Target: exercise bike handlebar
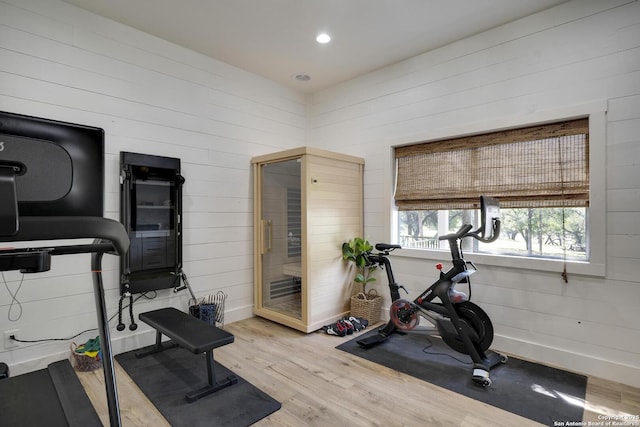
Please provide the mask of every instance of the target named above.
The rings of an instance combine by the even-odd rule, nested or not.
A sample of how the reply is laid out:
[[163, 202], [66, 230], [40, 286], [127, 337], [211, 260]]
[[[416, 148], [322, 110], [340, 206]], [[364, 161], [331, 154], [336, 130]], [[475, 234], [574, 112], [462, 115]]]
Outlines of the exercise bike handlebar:
[[[438, 240], [452, 240], [456, 241], [466, 237], [472, 237], [484, 243], [490, 243], [498, 239], [500, 232], [501, 224], [500, 219], [494, 218], [492, 222], [492, 231], [490, 237], [487, 238], [483, 237], [484, 232], [483, 227], [481, 227], [474, 231], [469, 231], [474, 227], [470, 224], [463, 224], [459, 230], [455, 233], [450, 234], [438, 237]], [[378, 243], [375, 245], [375, 249], [386, 255], [395, 249], [401, 249], [402, 247], [396, 244]], [[369, 253], [367, 258], [368, 262], [376, 264], [381, 261], [377, 258], [374, 260], [373, 254]]]
[[457, 232], [450, 234], [438, 237], [438, 240], [458, 240], [467, 237], [472, 237], [484, 243], [490, 243], [498, 239], [500, 232], [500, 219], [493, 219], [493, 228], [489, 238], [482, 237], [482, 234], [486, 231], [481, 227], [474, 231], [469, 231], [474, 227], [470, 224], [463, 224]]
[[492, 220], [493, 224], [492, 233], [491, 231], [490, 237], [486, 238], [480, 236], [482, 230], [486, 236], [486, 230], [479, 229], [475, 232], [477, 235], [472, 236], [481, 242], [485, 243], [489, 243], [493, 242], [498, 239], [499, 235], [500, 235], [501, 223], [500, 219], [496, 218]]
[[477, 236], [473, 233], [468, 232], [474, 227], [470, 224], [463, 224], [458, 230], [458, 231], [454, 233], [441, 236], [438, 237], [438, 240], [456, 240], [461, 239], [468, 236]]

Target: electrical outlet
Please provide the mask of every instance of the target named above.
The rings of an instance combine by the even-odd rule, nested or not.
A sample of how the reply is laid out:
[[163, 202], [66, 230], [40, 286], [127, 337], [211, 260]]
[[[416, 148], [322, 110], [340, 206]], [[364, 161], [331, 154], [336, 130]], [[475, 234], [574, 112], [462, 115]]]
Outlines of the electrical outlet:
[[9, 349], [17, 347], [19, 345], [17, 341], [11, 339], [10, 336], [16, 336], [19, 332], [19, 330], [10, 330], [4, 332], [4, 349]]

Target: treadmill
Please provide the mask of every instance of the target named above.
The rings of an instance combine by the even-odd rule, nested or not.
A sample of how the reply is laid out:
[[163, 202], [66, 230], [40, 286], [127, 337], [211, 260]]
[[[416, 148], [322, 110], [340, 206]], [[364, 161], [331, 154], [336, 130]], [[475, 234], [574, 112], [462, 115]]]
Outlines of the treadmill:
[[[0, 242], [21, 242], [16, 247], [0, 247], [0, 271], [18, 270], [26, 274], [49, 271], [53, 256], [87, 253], [91, 254], [91, 269], [98, 327], [101, 345], [106, 395], [111, 426], [121, 426], [120, 415], [101, 268], [103, 255], [112, 254], [121, 256], [127, 252], [130, 239], [121, 223], [103, 217], [104, 179], [104, 131], [98, 128], [0, 111]], [[10, 425], [17, 421], [21, 426], [32, 417], [39, 416], [39, 421], [51, 425], [65, 424], [54, 418], [62, 411], [68, 426], [102, 425], [85, 394], [74, 372], [61, 364], [55, 363], [49, 366], [49, 376], [36, 372], [0, 380], [0, 425]], [[52, 386], [60, 402], [45, 401]], [[24, 418], [20, 423], [16, 407], [26, 405]], [[19, 390], [30, 392], [29, 396], [21, 396]], [[66, 240], [58, 246], [57, 240]], [[59, 384], [71, 385], [66, 389]], [[46, 378], [58, 379], [50, 382]]]

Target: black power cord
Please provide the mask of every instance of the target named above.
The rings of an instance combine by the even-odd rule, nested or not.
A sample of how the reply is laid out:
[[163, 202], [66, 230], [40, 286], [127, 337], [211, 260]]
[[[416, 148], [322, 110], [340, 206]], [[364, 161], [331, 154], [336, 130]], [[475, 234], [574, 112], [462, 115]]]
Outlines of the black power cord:
[[473, 363], [466, 360], [463, 360], [456, 357], [450, 354], [442, 352], [434, 351], [429, 351], [430, 348], [434, 346], [433, 342], [432, 342], [430, 337], [427, 337], [428, 346], [427, 344], [422, 350], [423, 353], [438, 356], [446, 356], [462, 364], [467, 365], [472, 365]]
[[97, 330], [97, 328], [91, 328], [93, 329], [88, 329], [78, 333], [77, 334], [67, 338], [51, 338], [31, 340], [25, 340], [19, 339], [14, 335], [10, 335], [9, 338], [14, 341], [21, 343], [35, 343], [53, 341], [66, 341], [71, 340], [87, 332]]
[[[91, 328], [78, 333], [72, 336], [64, 338], [47, 338], [32, 340], [27, 340], [19, 339], [13, 334], [9, 336], [10, 340], [20, 343], [36, 343], [54, 341], [68, 341], [73, 339], [85, 333], [98, 330], [98, 328]], [[153, 291], [153, 296], [148, 296], [146, 292], [139, 295], [134, 301], [131, 296], [132, 302], [127, 306], [132, 307], [133, 303], [143, 297], [150, 300], [157, 297], [157, 291]], [[109, 322], [115, 318], [119, 314], [117, 312], [108, 319]]]

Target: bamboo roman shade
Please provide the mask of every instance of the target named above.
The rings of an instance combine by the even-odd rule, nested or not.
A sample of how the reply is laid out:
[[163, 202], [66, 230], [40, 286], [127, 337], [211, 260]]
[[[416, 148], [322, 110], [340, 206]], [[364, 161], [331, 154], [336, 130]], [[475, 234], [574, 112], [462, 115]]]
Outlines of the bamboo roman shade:
[[503, 208], [523, 207], [589, 206], [588, 122], [587, 118], [541, 125], [395, 148], [397, 171], [395, 200], [399, 210], [478, 209], [479, 195], [486, 195], [498, 198]]

